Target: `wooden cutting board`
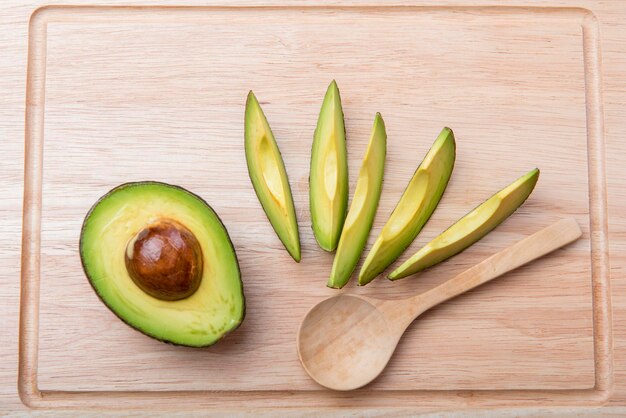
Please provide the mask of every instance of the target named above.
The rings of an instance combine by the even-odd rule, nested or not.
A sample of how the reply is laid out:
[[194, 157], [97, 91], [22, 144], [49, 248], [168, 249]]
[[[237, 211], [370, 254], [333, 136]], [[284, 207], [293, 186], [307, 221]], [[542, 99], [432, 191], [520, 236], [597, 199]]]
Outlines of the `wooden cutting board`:
[[[605, 400], [613, 387], [607, 225], [599, 22], [589, 10], [560, 7], [406, 7], [370, 6], [176, 7], [48, 7], [35, 12], [30, 21], [27, 88], [26, 143], [20, 390], [25, 404], [47, 408], [84, 406], [105, 408], [138, 407], [159, 410], [173, 404], [188, 407], [380, 407], [407, 406], [454, 407], [518, 405], [595, 405]], [[393, 283], [380, 278], [363, 289], [351, 282], [343, 291], [396, 299], [422, 292], [561, 217], [574, 216], [585, 234], [578, 242], [428, 313], [407, 331], [385, 373], [367, 388], [350, 393], [333, 393], [313, 383], [300, 366], [295, 347], [296, 330], [304, 313], [318, 301], [338, 292], [324, 287], [333, 258], [314, 243], [308, 208], [308, 172], [312, 136], [325, 87], [335, 78], [342, 93], [347, 129], [351, 193], [376, 111], [383, 113], [389, 134], [384, 190], [368, 246], [372, 244], [418, 164], [443, 126], [452, 127], [457, 137], [457, 160], [452, 180], [436, 212], [400, 262], [493, 193], [536, 166], [542, 170], [538, 186], [526, 204], [500, 227], [466, 252], [415, 277]], [[155, 342], [125, 326], [97, 299], [82, 272], [77, 247], [81, 223], [91, 204], [120, 182], [154, 179], [183, 186], [205, 198], [222, 218], [237, 249], [246, 293], [247, 317], [241, 329], [216, 346], [201, 350], [175, 347]], [[261, 209], [248, 178], [243, 149], [243, 115], [246, 93], [252, 88], [260, 100], [280, 146], [292, 185], [302, 240], [303, 261], [296, 265], [284, 250]]]

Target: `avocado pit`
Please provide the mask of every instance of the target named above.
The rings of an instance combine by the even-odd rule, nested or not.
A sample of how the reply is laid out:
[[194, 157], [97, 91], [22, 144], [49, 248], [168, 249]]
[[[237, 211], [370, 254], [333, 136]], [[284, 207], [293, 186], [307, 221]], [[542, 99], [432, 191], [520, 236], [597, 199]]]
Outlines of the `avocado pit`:
[[131, 279], [147, 294], [161, 300], [174, 301], [189, 297], [197, 290], [201, 282], [203, 269], [203, 259], [201, 247], [196, 237], [191, 231], [181, 224], [172, 220], [161, 220], [146, 227], [129, 241], [125, 254], [125, 264]]

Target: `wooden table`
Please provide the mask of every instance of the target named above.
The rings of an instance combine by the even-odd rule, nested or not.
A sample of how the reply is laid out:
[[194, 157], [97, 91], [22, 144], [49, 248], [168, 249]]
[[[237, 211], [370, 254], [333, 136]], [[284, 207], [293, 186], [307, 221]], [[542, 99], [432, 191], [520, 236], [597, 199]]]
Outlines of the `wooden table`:
[[[598, 413], [620, 416], [626, 414], [626, 330], [622, 324], [626, 320], [626, 170], [623, 167], [626, 164], [626, 140], [621, 137], [626, 130], [626, 3], [619, 1], [586, 1], [587, 0], [559, 1], [560, 0], [540, 1], [540, 0], [523, 0], [522, 2], [488, 0], [477, 2], [472, 0], [388, 2], [381, 0], [338, 2], [337, 5], [353, 7], [363, 7], [361, 17], [370, 18], [377, 24], [385, 24], [375, 19], [376, 12], [399, 16], [401, 13], [411, 14], [424, 11], [451, 24], [463, 22], [464, 16], [488, 25], [501, 25], [501, 33], [508, 33], [511, 49], [498, 51], [497, 42], [493, 42], [495, 46], [493, 61], [488, 61], [495, 66], [504, 65], [512, 58], [507, 56], [514, 48], [523, 48], [526, 41], [530, 48], [541, 44], [542, 40], [546, 43], [540, 51], [547, 54], [535, 62], [529, 61], [534, 66], [529, 71], [537, 71], [541, 64], [550, 65], [549, 55], [551, 44], [558, 48], [571, 48], [571, 51], [559, 51], [558, 59], [566, 59], [561, 63], [567, 71], [571, 71], [576, 79], [562, 80], [572, 103], [559, 102], [559, 96], [540, 98], [524, 95], [524, 83], [532, 82], [532, 77], [522, 75], [522, 81], [509, 78], [505, 68], [500, 74], [503, 78], [498, 81], [504, 95], [513, 87], [519, 96], [512, 97], [511, 100], [538, 100], [536, 109], [539, 122], [549, 124], [551, 116], [562, 120], [555, 120], [555, 124], [567, 122], [561, 129], [573, 135], [583, 133], [590, 143], [589, 169], [591, 174], [605, 168], [606, 188], [592, 176], [588, 186], [593, 203], [591, 208], [579, 200], [569, 207], [561, 207], [559, 201], [554, 204], [555, 211], [576, 216], [578, 219], [592, 219], [592, 222], [601, 222], [604, 218], [603, 210], [608, 210], [608, 250], [610, 255], [611, 293], [613, 334], [612, 335], [613, 350], [609, 345], [597, 348], [599, 343], [611, 343], [610, 329], [592, 335], [590, 310], [588, 315], [572, 321], [580, 327], [572, 332], [580, 339], [572, 342], [581, 345], [569, 351], [567, 344], [556, 345], [551, 354], [564, 347], [563, 358], [552, 358], [556, 365], [546, 364], [546, 370], [543, 374], [538, 365], [530, 362], [532, 371], [527, 380], [520, 377], [511, 387], [507, 386], [506, 375], [499, 384], [497, 372], [484, 373], [479, 380], [471, 381], [471, 369], [459, 372], [457, 379], [449, 376], [430, 388], [427, 383], [414, 382], [409, 376], [391, 383], [390, 379], [383, 379], [375, 388], [399, 389], [393, 385], [410, 384], [418, 391], [420, 402], [407, 403], [407, 396], [411, 395], [400, 391], [396, 394], [385, 394], [385, 401], [378, 404], [364, 402], [352, 405], [347, 397], [337, 397], [334, 406], [322, 405], [327, 413], [334, 412], [338, 416], [355, 411], [364, 415], [389, 415], [395, 412], [399, 417], [409, 413], [428, 413], [442, 410], [453, 411], [460, 409], [501, 416], [505, 407], [511, 416], [542, 415], [549, 412], [583, 414]], [[41, 6], [50, 4], [42, 1], [25, 1], [7, 0], [0, 5], [0, 45], [2, 46], [2, 58], [0, 59], [0, 91], [4, 99], [0, 101], [0, 150], [2, 151], [3, 164], [0, 165], [0, 178], [2, 179], [3, 198], [0, 199], [0, 219], [3, 219], [1, 231], [3, 239], [0, 244], [0, 265], [4, 267], [4, 274], [0, 275], [0, 317], [2, 326], [0, 327], [0, 413], [6, 412], [13, 416], [19, 412], [54, 416], [60, 411], [30, 410], [21, 403], [17, 386], [17, 372], [18, 372], [18, 331], [20, 309], [21, 232], [22, 232], [22, 206], [24, 196], [25, 137], [28, 138], [39, 128], [36, 110], [42, 98], [37, 96], [37, 89], [32, 90], [29, 103], [35, 110], [27, 124], [30, 132], [25, 132], [26, 77], [27, 60], [28, 60], [29, 18], [32, 12]], [[433, 274], [443, 276], [480, 259], [480, 258], [504, 243], [511, 244], [505, 239], [519, 236], [519, 227], [537, 227], [551, 206], [530, 201], [528, 209], [521, 209], [522, 223], [505, 224], [503, 227], [503, 234], [486, 241], [485, 247], [478, 246], [476, 252], [464, 255], [465, 258], [455, 259]], [[79, 110], [82, 103], [78, 94], [74, 97], [72, 91], [63, 92], [57, 88], [60, 81], [67, 82], [62, 73], [53, 72], [50, 79], [50, 122], [45, 129], [51, 129], [53, 135], [61, 135], [55, 139], [62, 140], [63, 128], [66, 121], [71, 119], [72, 106]], [[107, 15], [105, 21], [116, 21], [134, 22], [136, 19], [143, 19], [144, 11], [153, 14], [173, 13], [183, 25], [192, 9], [106, 9], [101, 12]], [[90, 55], [88, 44], [74, 38], [77, 26], [68, 25], [65, 30], [54, 32], [50, 42], [68, 48], [71, 57], [83, 58]], [[99, 30], [90, 35], [89, 41], [94, 42], [99, 36], [111, 36], [111, 39], [131, 40], [123, 31], [110, 30], [98, 19], [101, 11], [94, 13], [94, 9], [72, 9], [83, 21], [91, 19]], [[298, 173], [295, 177], [296, 206], [300, 205], [301, 212], [306, 207], [306, 180], [301, 181], [306, 175], [307, 155], [302, 154], [301, 159], [285, 161], [289, 171], [289, 167]], [[188, 0], [184, 1], [161, 1], [109, 0], [107, 6], [115, 5], [145, 6], [146, 5], [180, 6], [224, 6], [218, 1]], [[83, 387], [114, 390], [115, 383], [109, 375], [97, 376], [87, 370], [86, 374], [72, 376], [63, 382], [63, 389], [71, 389], [72, 382], [92, 379], [94, 383]], [[581, 252], [589, 242], [596, 246], [595, 259], [590, 261], [602, 273], [602, 266], [598, 267], [598, 258], [603, 255], [602, 237], [587, 235], [585, 243], [568, 253], [571, 258], [568, 260], [570, 270], [577, 266]], [[468, 203], [457, 195], [457, 197], [447, 197], [447, 207], [437, 211], [445, 220], [435, 218], [430, 222], [439, 228], [445, 226], [445, 223], [462, 214], [461, 203]], [[308, 16], [308, 19], [318, 19], [329, 11], [339, 16], [346, 8], [333, 8], [336, 4], [331, 2], [293, 2], [290, 7], [317, 6]], [[280, 411], [270, 410], [275, 404], [268, 401], [263, 405], [263, 394], [255, 393], [254, 406], [262, 405], [267, 416], [292, 416], [294, 412], [292, 408], [297, 407], [297, 402], [290, 404], [288, 400], [280, 404]], [[158, 405], [158, 411], [189, 409], [185, 405], [177, 405], [173, 398], [142, 395], [145, 408]], [[44, 358], [43, 367], [46, 368], [44, 386], [55, 385], [54, 361], [62, 360], [63, 347], [55, 347], [52, 354]], [[100, 416], [97, 407], [106, 404], [107, 395], [96, 397], [90, 410], [90, 402], [77, 402], [79, 408], [70, 412], [83, 416], [86, 406], [94, 416]], [[227, 410], [235, 410], [241, 414], [257, 415], [257, 412], [231, 394], [231, 400], [222, 407]], [[330, 259], [313, 246], [309, 229], [304, 241], [308, 246], [305, 256], [325, 264]], [[496, 299], [500, 301], [493, 302], [505, 306], [507, 299], [504, 296], [506, 288], [500, 288], [501, 293], [479, 293], [474, 296], [483, 302]], [[487, 185], [476, 176], [476, 171], [460, 171], [468, 176], [468, 182], [474, 185], [474, 192], [487, 193]], [[63, 164], [58, 164], [50, 171], [58, 183], [65, 178], [67, 182], [74, 182], [75, 172], [63, 173]], [[550, 177], [550, 158], [560, 158], [559, 155], [537, 155], [537, 162], [547, 162], [542, 167], [547, 166], [545, 181], [554, 186], [555, 177]], [[575, 183], [578, 174], [586, 179], [587, 172], [577, 171], [578, 154], [564, 157], [572, 167], [571, 181]], [[237, 0], [236, 6], [281, 6], [282, 3], [262, 0]], [[60, 55], [50, 55], [49, 65], [72, 70], [73, 64]], [[299, 390], [312, 390], [304, 376], [288, 376], [294, 386], [294, 394]], [[601, 311], [604, 304], [594, 304], [596, 327], [604, 323], [596, 318], [603, 317], [609, 325], [611, 322], [610, 311]], [[391, 186], [386, 185], [396, 198], [403, 188], [396, 182], [395, 176], [401, 177], [398, 172], [387, 174], [387, 183], [393, 183]], [[570, 19], [582, 19], [582, 28], [586, 31], [583, 45], [570, 42], [578, 35], [578, 23], [572, 25]], [[56, 235], [72, 240], [70, 232], [53, 228], [45, 230], [45, 240]], [[315, 396], [326, 396], [318, 393], [318, 395], [298, 395], [308, 410], [315, 405]], [[595, 280], [594, 301], [602, 300], [605, 282]], [[46, 150], [47, 153], [62, 162], [63, 143]], [[523, 19], [543, 20], [548, 24], [545, 35], [537, 26], [527, 25]], [[507, 327], [519, 329], [522, 318], [515, 318], [508, 322], [499, 317], [498, 320], [506, 330]], [[428, 76], [445, 80], [446, 68], [432, 67]], [[528, 278], [531, 272], [524, 273], [511, 280], [517, 286], [515, 289], [524, 289], [524, 277]], [[64, 5], [91, 6], [101, 4], [97, 2], [77, 0], [63, 2]], [[474, 134], [472, 125], [461, 126], [461, 133], [471, 142]], [[524, 121], [528, 114], [521, 112], [518, 119], [494, 121], [494, 125]], [[524, 330], [538, 341], [541, 341], [541, 329], [532, 329], [532, 325]], [[383, 211], [393, 207], [394, 201], [390, 197], [385, 200], [384, 191], [381, 206]], [[143, 389], [162, 390], [163, 388], [169, 389], [168, 382], [153, 384], [151, 387], [137, 387]], [[64, 13], [63, 9], [54, 8], [44, 11], [53, 19]], [[350, 156], [351, 175], [359, 161], [359, 151]], [[82, 349], [80, 343], [73, 350], [68, 347], [68, 358], [81, 359], [76, 352]], [[476, 32], [476, 40], [491, 39], [492, 32]], [[283, 384], [281, 378], [269, 375], [262, 378], [273, 384]], [[95, 309], [102, 315], [97, 318], [107, 321], [110, 315], [97, 304]], [[63, 198], [53, 194], [60, 190], [53, 191], [47, 196], [63, 207]], [[307, 109], [317, 106], [314, 96], [305, 98]], [[364, 141], [368, 126], [352, 128], [364, 137], [358, 141]], [[61, 254], [69, 248], [71, 251], [73, 247], [65, 245], [55, 248], [53, 243], [51, 249]], [[537, 75], [539, 85], [545, 87], [550, 85], [550, 78], [541, 79], [542, 75]], [[36, 67], [31, 75], [31, 83], [41, 83]], [[53, 334], [40, 329], [40, 335], [48, 339], [46, 347], [52, 347], [49, 340]], [[121, 383], [123, 389], [131, 390], [137, 386], [127, 380]], [[62, 311], [50, 308], [49, 300], [44, 314], [53, 315]], [[268, 227], [262, 215], [257, 213], [259, 228]], [[124, 94], [111, 92], [111, 100], [124, 100]], [[289, 49], [291, 46], [276, 38], [276, 47]], [[37, 24], [31, 33], [31, 39], [39, 39], [43, 35], [37, 32]], [[604, 208], [595, 204], [605, 197], [603, 190], [606, 190], [607, 204]], [[580, 392], [580, 400], [575, 390], [595, 387], [595, 392]], [[331, 295], [331, 291], [320, 290], [313, 298]], [[183, 380], [176, 382], [188, 389], [195, 383]], [[549, 116], [552, 108], [562, 106], [563, 112]], [[396, 287], [388, 295], [398, 298], [401, 287]], [[145, 338], [139, 335], [131, 334], [132, 341], [143, 342]], [[598, 144], [605, 146], [605, 159], [598, 153]], [[494, 392], [484, 393], [482, 389], [489, 391], [491, 387], [482, 387], [481, 385], [494, 385], [498, 390]], [[501, 348], [515, 350], [506, 344], [512, 344], [512, 339], [501, 343]], [[223, 382], [233, 387], [242, 382], [235, 379]], [[142, 401], [128, 401], [128, 406], [136, 409]], [[545, 78], [558, 73], [546, 66]], [[246, 197], [250, 188], [244, 183], [240, 192]], [[126, 415], [123, 409], [115, 409], [114, 405], [111, 414]], [[568, 61], [568, 53], [581, 53], [586, 56], [577, 58], [572, 54], [572, 60]], [[528, 311], [540, 323], [543, 313], [532, 314], [532, 308]], [[115, 335], [126, 335], [126, 328], [115, 329]], [[480, 365], [484, 358], [474, 358], [469, 364]], [[106, 348], [95, 349], [94, 353], [111, 354]], [[117, 77], [112, 73], [111, 80], [124, 80], [125, 75], [122, 73]], [[545, 199], [549, 194], [544, 188], [537, 199]], [[561, 387], [574, 390], [564, 395], [558, 393]], [[276, 9], [288, 16], [295, 9]], [[404, 371], [398, 364], [392, 364], [392, 371]], [[524, 159], [510, 157], [511, 166]], [[384, 219], [377, 218], [374, 230], [380, 227]], [[190, 68], [180, 67], [173, 74], [183, 73]], [[204, 405], [203, 403], [190, 400], [191, 409], [195, 409], [194, 405]], [[459, 383], [465, 390], [449, 391]], [[509, 392], [511, 389], [529, 390], [527, 396], [523, 392]], [[245, 20], [233, 21], [233, 26], [246, 24]], [[299, 147], [286, 145], [288, 154]], [[183, 168], [180, 173], [183, 182], [188, 174]], [[500, 97], [496, 103], [508, 103], [506, 97]], [[259, 389], [249, 382], [245, 390]], [[374, 285], [374, 289], [390, 289], [384, 285]], [[67, 103], [63, 101], [64, 94], [70, 94], [70, 100]], [[412, 290], [424, 290], [420, 285], [407, 288]], [[296, 80], [286, 81], [287, 84], [293, 83], [292, 87], [299, 86]], [[144, 347], [144, 355], [150, 355], [150, 347]], [[282, 132], [279, 125], [277, 131], [289, 139], [287, 132]], [[97, 67], [93, 67], [94, 79], [98, 78]], [[81, 323], [89, 324], [89, 317], [87, 314]], [[176, 55], [172, 49], [167, 56], [173, 59]], [[434, 234], [434, 229], [423, 232], [427, 236]], [[231, 13], [236, 9], [214, 9]], [[106, 96], [106, 88], [89, 90], [100, 91]], [[421, 18], [423, 24], [428, 24], [428, 16]], [[428, 392], [431, 388], [448, 393]], [[390, 158], [400, 158], [392, 150]], [[571, 197], [566, 190], [559, 196]], [[495, 76], [487, 69], [485, 77]], [[111, 135], [124, 135], [123, 129]], [[188, 76], [191, 78], [199, 76], [189, 71]], [[286, 88], [286, 99], [293, 99]], [[376, 396], [376, 391], [368, 392], [367, 396]], [[54, 324], [54, 320], [44, 321], [43, 324]], [[111, 373], [117, 373], [119, 368], [112, 367]], [[339, 17], [336, 23], [351, 17]], [[118, 71], [115, 65], [111, 65], [110, 71]], [[519, 132], [522, 136], [532, 134], [532, 132]], [[118, 56], [122, 61], [128, 57], [123, 54]], [[356, 103], [351, 109], [362, 110]], [[494, 119], [498, 116], [498, 109], [494, 109]], [[483, 81], [477, 81], [476, 92]], [[471, 101], [467, 105], [468, 113], [471, 111]], [[300, 213], [306, 225], [306, 214]], [[206, 408], [195, 412], [206, 414]], [[459, 94], [460, 101], [469, 99]], [[369, 71], [377, 71], [375, 66], [368, 68]], [[581, 305], [590, 306], [590, 299]], [[36, 403], [44, 408], [47, 402]], [[580, 194], [571, 193], [572, 200]], [[577, 69], [578, 62], [586, 67]], [[499, 116], [510, 117], [505, 111]], [[453, 40], [453, 42], [465, 43], [465, 40]], [[403, 63], [388, 63], [392, 67]], [[307, 124], [309, 120], [293, 122]], [[542, 287], [538, 285], [536, 293], [541, 292]], [[605, 226], [595, 225], [596, 231]], [[449, 314], [453, 318], [456, 311], [450, 311]], [[260, 9], [247, 8], [255, 13]], [[438, 112], [445, 113], [445, 105]], [[100, 128], [105, 129], [106, 123], [101, 123]], [[27, 203], [28, 208], [34, 203], [30, 200]], [[436, 58], [436, 47], [431, 51]], [[81, 182], [76, 181], [76, 187], [80, 188]], [[465, 306], [471, 313], [471, 304]], [[596, 356], [595, 367], [591, 359]], [[64, 394], [58, 398], [65, 402]], [[158, 31], [149, 36], [159, 36]], [[71, 406], [73, 401], [62, 404]], [[566, 37], [560, 31], [567, 30]], [[332, 42], [332, 39], [324, 39], [324, 42]], [[566, 139], [558, 139], [567, 145]], [[281, 291], [278, 285], [273, 291]], [[591, 298], [591, 286], [587, 291]], [[36, 15], [34, 19], [39, 19], [42, 14]], [[435, 101], [431, 103], [436, 107], [439, 104]], [[417, 135], [420, 135], [420, 127], [417, 128]], [[73, 133], [68, 130], [68, 139]], [[49, 402], [54, 403], [54, 394]], [[215, 405], [208, 400], [206, 405]], [[582, 230], [589, 231], [584, 224]], [[525, 112], [532, 112], [533, 109], [526, 109]], [[211, 387], [203, 387], [205, 390], [211, 390]], [[269, 249], [274, 243], [268, 242]], [[141, 85], [136, 90], [141, 93]], [[586, 193], [586, 185], [581, 190]], [[551, 264], [553, 274], [555, 264]], [[146, 412], [150, 417], [154, 412]], [[291, 394], [283, 389], [285, 395]], [[190, 185], [197, 186], [192, 180]], [[268, 105], [271, 111], [277, 111]], [[532, 136], [526, 140], [532, 142]], [[283, 354], [289, 356], [289, 350]], [[93, 51], [97, 58], [98, 51]], [[564, 145], [565, 155], [568, 151]], [[33, 51], [37, 53], [37, 45]], [[68, 158], [68, 166], [72, 167]], [[586, 100], [586, 115], [584, 101]], [[179, 123], [184, 127], [184, 121]], [[73, 366], [68, 362], [67, 367]]]

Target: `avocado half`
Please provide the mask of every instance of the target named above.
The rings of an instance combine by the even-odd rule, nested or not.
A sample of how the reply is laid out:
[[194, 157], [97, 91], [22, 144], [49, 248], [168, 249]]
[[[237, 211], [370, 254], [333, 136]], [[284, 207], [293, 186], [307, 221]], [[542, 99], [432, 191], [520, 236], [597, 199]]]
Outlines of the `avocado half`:
[[284, 246], [295, 261], [300, 263], [301, 253], [299, 234], [293, 198], [287, 174], [281, 154], [265, 115], [255, 95], [250, 91], [246, 101], [244, 132], [245, 152], [249, 175], [257, 196], [270, 223]]
[[386, 142], [387, 138], [385, 126], [382, 116], [377, 112], [370, 139], [360, 170], [356, 186], [350, 207], [341, 235], [327, 286], [333, 288], [342, 288], [347, 283], [359, 260], [365, 245], [375, 217], [382, 189], [386, 152]]
[[417, 169], [392, 213], [372, 247], [364, 262], [359, 274], [359, 285], [366, 285], [398, 258], [417, 236], [436, 208], [446, 188], [454, 167], [456, 152], [456, 146], [453, 131], [446, 127], [441, 132]]
[[107, 307], [128, 325], [149, 336], [168, 343], [193, 347], [210, 346], [241, 325], [245, 315], [245, 300], [237, 257], [226, 228], [211, 207], [200, 197], [180, 187], [158, 182], [136, 182], [121, 185], [108, 192], [89, 211], [83, 224], [80, 240], [80, 255], [83, 268], [94, 290]]
[[517, 210], [526, 200], [532, 192], [538, 180], [540, 172], [537, 168], [532, 170], [498, 192], [468, 213], [445, 231], [423, 247], [390, 274], [388, 278], [392, 280], [398, 280], [414, 274], [451, 257], [461, 252], [485, 236]]
[[318, 243], [324, 251], [334, 251], [337, 247], [346, 216], [348, 200], [348, 170], [346, 140], [344, 118], [339, 90], [334, 79], [328, 88], [323, 101], [314, 135], [311, 158], [309, 185], [311, 219], [313, 232]]

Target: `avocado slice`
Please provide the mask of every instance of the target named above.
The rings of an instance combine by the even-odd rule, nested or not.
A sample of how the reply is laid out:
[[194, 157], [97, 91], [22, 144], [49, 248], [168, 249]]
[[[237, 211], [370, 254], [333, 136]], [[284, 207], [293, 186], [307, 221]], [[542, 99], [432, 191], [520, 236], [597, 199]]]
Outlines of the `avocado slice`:
[[249, 92], [246, 104], [244, 133], [245, 141], [245, 152], [249, 175], [255, 191], [266, 215], [279, 238], [293, 259], [299, 263], [301, 259], [301, 254], [299, 234], [292, 194], [283, 160], [273, 134], [261, 107], [252, 91]]
[[485, 236], [512, 214], [522, 205], [532, 192], [537, 182], [540, 172], [537, 168], [532, 170], [512, 183], [472, 210], [449, 228], [426, 245], [391, 273], [388, 278], [392, 280], [398, 280], [416, 273], [458, 254]]
[[381, 194], [386, 154], [386, 142], [387, 138], [384, 121], [381, 115], [377, 112], [369, 142], [360, 170], [355, 190], [341, 235], [327, 286], [333, 288], [342, 288], [349, 281], [350, 277], [356, 266], [364, 248], [373, 223]]
[[446, 188], [454, 166], [456, 151], [456, 146], [453, 131], [446, 127], [441, 132], [417, 169], [387, 222], [372, 247], [360, 271], [359, 278], [359, 285], [366, 285], [398, 258], [417, 236], [436, 208]]
[[241, 324], [245, 315], [245, 300], [237, 257], [227, 231], [217, 215], [205, 201], [183, 188], [159, 182], [138, 182], [124, 184], [111, 190], [96, 203], [88, 213], [82, 227], [79, 247], [82, 266], [91, 285], [104, 304], [128, 325], [151, 337], [165, 342], [192, 347], [208, 346], [218, 341]]
[[314, 136], [312, 150], [309, 182], [310, 186], [310, 207], [312, 227], [316, 239], [321, 248], [327, 251], [334, 251], [337, 246], [345, 219], [348, 200], [348, 171], [345, 128], [340, 94], [336, 83], [333, 79], [327, 90], [320, 112]]

